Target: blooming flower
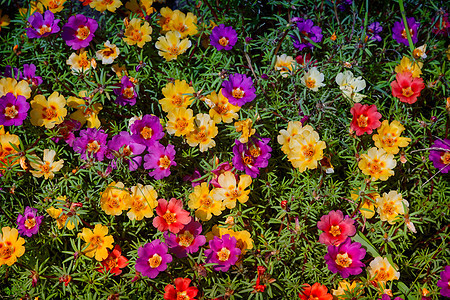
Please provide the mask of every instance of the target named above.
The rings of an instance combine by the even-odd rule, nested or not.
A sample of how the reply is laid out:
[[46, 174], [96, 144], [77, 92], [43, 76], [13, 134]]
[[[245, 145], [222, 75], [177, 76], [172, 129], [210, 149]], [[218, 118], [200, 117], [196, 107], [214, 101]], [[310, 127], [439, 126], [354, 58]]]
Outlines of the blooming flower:
[[63, 122], [64, 118], [67, 114], [67, 109], [65, 108], [66, 102], [65, 98], [57, 92], [54, 92], [48, 97], [47, 101], [43, 95], [36, 95], [30, 103], [32, 109], [30, 113], [31, 120], [31, 124], [35, 126], [44, 126], [48, 129], [53, 128], [54, 126]]
[[144, 276], [151, 278], [155, 278], [161, 272], [167, 270], [167, 264], [172, 262], [172, 256], [166, 252], [168, 252], [168, 247], [158, 239], [148, 243], [138, 249], [138, 256], [135, 267], [136, 271], [140, 272]]
[[137, 120], [130, 126], [130, 130], [132, 134], [132, 138], [137, 142], [141, 144], [145, 145], [150, 148], [161, 139], [164, 135], [163, 128], [159, 118], [153, 115], [144, 115], [141, 120]]
[[235, 122], [235, 124], [234, 125], [237, 132], [242, 132], [240, 139], [239, 137], [239, 142], [243, 143], [247, 143], [248, 142], [248, 138], [253, 135], [256, 131], [256, 130], [252, 128], [253, 121], [250, 119], [246, 119], [246, 120]]
[[[46, 210], [46, 211], [52, 218], [56, 219], [58, 229], [63, 229], [66, 225], [69, 230], [73, 230], [75, 227], [75, 223], [70, 219], [66, 213], [63, 213], [63, 210], [60, 208], [56, 208], [52, 206], [51, 207]], [[65, 197], [59, 197], [56, 199], [65, 199]], [[76, 220], [76, 224], [78, 225], [78, 220]]]
[[366, 96], [358, 93], [363, 90], [366, 86], [366, 81], [360, 76], [355, 78], [351, 71], [345, 71], [342, 73], [338, 73], [335, 80], [338, 85], [339, 85], [342, 92], [345, 97], [355, 102], [359, 102]]
[[54, 173], [60, 170], [63, 166], [64, 160], [62, 159], [58, 161], [54, 162], [54, 158], [56, 154], [55, 150], [44, 149], [44, 154], [42, 162], [38, 157], [34, 155], [36, 159], [30, 162], [30, 165], [34, 170], [29, 171], [36, 177], [39, 178], [44, 176], [45, 179], [51, 179], [54, 177]]
[[87, 160], [91, 158], [97, 159], [99, 161], [103, 161], [104, 157], [107, 147], [106, 141], [108, 136], [103, 129], [99, 130], [95, 128], [88, 128], [88, 129], [80, 131], [80, 137], [76, 139], [73, 144], [73, 148], [75, 152], [80, 153], [82, 159]]
[[441, 288], [440, 290], [440, 294], [445, 297], [450, 297], [450, 265], [449, 265], [445, 267], [445, 269], [441, 272], [440, 273], [440, 278], [437, 283], [437, 286]]
[[235, 140], [235, 145], [233, 148], [233, 152], [234, 156], [232, 160], [233, 164], [237, 170], [244, 171], [249, 175], [255, 179], [259, 174], [259, 169], [267, 167], [271, 154], [272, 148], [268, 144], [271, 138], [264, 138], [260, 139], [256, 138], [251, 138], [248, 143], [242, 144], [239, 140]]
[[396, 154], [399, 152], [399, 147], [407, 147], [411, 139], [409, 138], [399, 136], [401, 135], [405, 128], [398, 121], [394, 120], [389, 124], [389, 120], [384, 120], [381, 125], [378, 129], [376, 134], [371, 137], [375, 143], [375, 146], [379, 148], [383, 148], [387, 153]]
[[367, 28], [367, 32], [370, 39], [374, 41], [380, 42], [382, 40], [379, 34], [383, 29], [383, 28], [380, 24], [380, 22], [374, 22], [370, 24], [369, 24]]
[[236, 199], [241, 203], [245, 203], [248, 199], [248, 195], [250, 192], [250, 190], [245, 190], [252, 182], [252, 178], [248, 175], [241, 175], [237, 184], [235, 175], [232, 172], [228, 171], [219, 176], [218, 181], [221, 187], [213, 190], [212, 194], [212, 198], [215, 200], [223, 201], [223, 205], [230, 209], [234, 208], [236, 205]]
[[18, 230], [14, 228], [6, 227], [2, 227], [2, 234], [0, 234], [0, 266], [5, 265], [12, 266], [16, 262], [18, 257], [21, 257], [25, 251], [25, 247], [22, 245], [26, 242], [23, 238], [18, 236]]
[[313, 21], [309, 19], [297, 18], [297, 28], [299, 32], [299, 37], [296, 35], [290, 35], [293, 39], [294, 43], [294, 47], [300, 51], [306, 48], [314, 49], [314, 45], [310, 43], [310, 40], [315, 43], [320, 43], [323, 37], [322, 33], [322, 29], [319, 27], [314, 25]]
[[108, 235], [108, 228], [101, 224], [96, 224], [93, 231], [88, 228], [83, 228], [81, 233], [78, 233], [78, 237], [82, 239], [87, 243], [83, 245], [83, 252], [86, 256], [91, 258], [95, 256], [96, 261], [102, 261], [108, 257], [108, 250], [106, 249], [111, 249], [114, 242], [114, 238], [110, 235]]
[[338, 210], [337, 211], [331, 210], [328, 215], [322, 216], [320, 220], [317, 224], [318, 229], [323, 231], [319, 238], [319, 242], [324, 244], [328, 246], [337, 246], [344, 242], [348, 238], [346, 237], [352, 236], [356, 233], [356, 229], [354, 225], [354, 220], [347, 215], [344, 217], [342, 211]]
[[372, 260], [370, 264], [367, 268], [367, 272], [369, 273], [369, 278], [374, 282], [385, 284], [387, 280], [388, 281], [397, 279], [398, 280], [401, 274], [395, 270], [389, 262], [387, 258], [384, 258], [379, 256]]
[[252, 101], [256, 98], [255, 89], [253, 86], [253, 82], [251, 77], [247, 77], [246, 75], [237, 73], [239, 74], [229, 74], [229, 80], [222, 83], [222, 94], [228, 99], [229, 103], [240, 107], [247, 103]]
[[288, 56], [285, 54], [280, 55], [282, 56], [277, 55], [277, 59], [274, 67], [276, 71], [280, 71], [280, 74], [285, 78], [289, 76], [290, 72], [292, 72], [292, 71], [294, 67], [294, 59], [292, 56]]
[[177, 233], [187, 224], [191, 221], [191, 217], [190, 217], [188, 212], [182, 208], [183, 204], [182, 200], [171, 198], [169, 202], [164, 199], [158, 199], [158, 205], [156, 208], [156, 213], [159, 215], [153, 219], [153, 226], [159, 230], [163, 232], [168, 230], [173, 233]]
[[208, 114], [197, 114], [195, 120], [195, 125], [194, 130], [187, 134], [186, 139], [188, 144], [192, 147], [199, 145], [200, 152], [204, 152], [210, 148], [214, 148], [216, 144], [213, 139], [218, 133], [217, 127], [213, 121]]
[[83, 73], [85, 73], [92, 68], [95, 68], [95, 65], [92, 64], [90, 59], [87, 58], [87, 52], [83, 49], [82, 48], [79, 55], [76, 53], [72, 53], [66, 62], [66, 64], [71, 66], [72, 74]]
[[347, 278], [350, 275], [357, 275], [361, 273], [362, 269], [365, 265], [360, 261], [365, 257], [366, 251], [364, 248], [361, 248], [361, 244], [356, 242], [351, 244], [351, 239], [347, 238], [345, 241], [338, 246], [334, 246], [332, 245], [328, 246], [328, 253], [324, 257], [328, 266], [329, 270], [333, 273], [339, 273], [343, 278]]
[[[387, 294], [383, 294], [381, 298], [382, 299], [377, 299], [380, 300], [391, 300], [391, 299], [391, 297]], [[399, 297], [396, 297], [393, 299], [392, 300], [404, 300], [403, 298]]]
[[210, 107], [209, 114], [216, 124], [220, 123], [222, 121], [225, 123], [231, 123], [233, 119], [237, 119], [239, 117], [237, 113], [241, 107], [230, 104], [228, 100], [222, 93], [222, 89], [221, 88], [218, 94], [214, 91], [209, 95], [203, 98], [206, 104]]
[[138, 18], [133, 18], [126, 27], [123, 40], [129, 45], [136, 45], [141, 48], [143, 47], [145, 43], [151, 41], [151, 37], [150, 35], [152, 32], [152, 28], [146, 20], [141, 27], [142, 20]]
[[[335, 291], [333, 288], [332, 292], [333, 296], [337, 298], [337, 300], [344, 300], [348, 297], [345, 297], [350, 294], [354, 296], [358, 296], [364, 293], [364, 290], [362, 285], [360, 281], [353, 281], [351, 284], [345, 280], [339, 282], [338, 287]], [[342, 296], [344, 297], [339, 297]]]
[[152, 147], [148, 149], [149, 154], [144, 155], [144, 169], [155, 169], [148, 174], [153, 177], [157, 180], [161, 179], [170, 175], [171, 174], [170, 169], [171, 166], [175, 166], [177, 165], [174, 160], [176, 152], [174, 146], [170, 144], [166, 147], [156, 142]]
[[377, 107], [374, 105], [362, 105], [356, 102], [350, 111], [353, 117], [350, 127], [353, 131], [354, 130], [357, 136], [363, 135], [364, 133], [371, 134], [374, 129], [378, 128], [382, 123], [378, 120], [381, 118], [381, 114], [377, 111]]
[[12, 78], [1, 78], [0, 81], [0, 97], [4, 96], [9, 93], [11, 93], [16, 97], [20, 95], [26, 97], [24, 98], [29, 99], [31, 95], [31, 90], [27, 81], [26, 80], [22, 80], [18, 82], [17, 81], [16, 79]]
[[16, 98], [12, 93], [8, 93], [4, 96], [0, 97], [0, 125], [9, 126], [20, 126], [27, 117], [27, 113], [30, 107], [30, 105], [23, 96], [19, 95]]
[[113, 168], [116, 168], [116, 163], [119, 158], [122, 158], [124, 162], [128, 162], [129, 170], [134, 171], [141, 165], [142, 159], [140, 155], [146, 150], [146, 146], [135, 142], [135, 141], [128, 132], [122, 131], [117, 135], [112, 138], [108, 143], [109, 152], [107, 152], [107, 156], [109, 159], [113, 159]]
[[80, 13], [75, 16], [71, 16], [66, 24], [62, 27], [62, 37], [65, 42], [69, 46], [74, 50], [77, 50], [82, 48], [87, 47], [92, 40], [94, 36], [94, 34], [98, 27], [98, 23], [93, 19], [86, 17]]
[[324, 79], [324, 74], [319, 72], [316, 67], [312, 67], [307, 71], [301, 79], [301, 83], [313, 91], [317, 92], [319, 87], [322, 87], [326, 85], [322, 83]]
[[231, 50], [236, 43], [238, 39], [237, 32], [230, 26], [226, 26], [223, 24], [219, 24], [219, 25], [213, 28], [210, 37], [210, 44], [220, 51], [221, 50]]
[[200, 247], [206, 243], [206, 239], [205, 236], [201, 235], [202, 227], [200, 223], [195, 221], [192, 218], [191, 221], [186, 225], [176, 234], [170, 234], [166, 231], [164, 234], [165, 240], [167, 244], [171, 249], [172, 252], [179, 258], [187, 257], [187, 253], [194, 253], [198, 251]]
[[209, 189], [208, 183], [204, 182], [202, 184], [194, 187], [194, 191], [189, 196], [189, 200], [188, 204], [189, 208], [196, 210], [194, 215], [199, 218], [203, 221], [211, 220], [213, 214], [219, 216], [222, 212], [222, 201], [214, 199]]
[[38, 76], [35, 75], [36, 70], [36, 66], [33, 64], [24, 64], [23, 67], [24, 69], [23, 74], [24, 78], [28, 83], [34, 85], [32, 86], [37, 86], [43, 83], [42, 77]]
[[389, 224], [394, 224], [399, 214], [405, 215], [405, 208], [407, 209], [409, 205], [407, 201], [403, 199], [401, 194], [395, 191], [391, 191], [388, 193], [383, 193], [383, 196], [376, 199], [377, 209], [378, 215], [379, 213], [381, 221], [388, 221]]
[[28, 23], [30, 24], [30, 28], [26, 28], [28, 38], [38, 38], [45, 37], [53, 33], [56, 33], [60, 31], [60, 27], [58, 25], [60, 19], [54, 19], [54, 14], [48, 9], [43, 15], [37, 11], [28, 18]]
[[117, 8], [121, 6], [122, 4], [123, 3], [119, 0], [92, 0], [89, 4], [91, 8], [93, 8], [100, 12], [104, 12], [106, 10], [113, 12], [115, 12]]
[[127, 206], [131, 209], [126, 213], [130, 220], [142, 220], [144, 217], [149, 218], [153, 216], [153, 209], [157, 207], [158, 203], [156, 200], [157, 198], [157, 193], [151, 185], [143, 185], [138, 183], [137, 186], [133, 186], [131, 189], [131, 193], [130, 197], [127, 197]]
[[16, 155], [15, 155], [18, 151], [13, 147], [19, 148], [21, 142], [18, 136], [13, 134], [5, 133], [1, 124], [0, 127], [0, 175], [6, 171], [4, 170], [19, 163]]
[[400, 64], [396, 66], [394, 70], [397, 74], [400, 73], [411, 73], [413, 78], [419, 77], [422, 73], [421, 69], [424, 63], [416, 61], [411, 61], [408, 57], [404, 56], [400, 62]]
[[303, 290], [298, 294], [301, 300], [315, 299], [320, 300], [332, 300], [333, 298], [332, 294], [327, 293], [328, 291], [327, 287], [324, 285], [319, 284], [321, 283], [315, 283], [311, 286], [308, 284], [303, 284]]
[[109, 40], [104, 43], [104, 48], [100, 50], [97, 51], [96, 54], [97, 59], [102, 60], [103, 65], [104, 64], [112, 64], [116, 58], [117, 58], [120, 53], [119, 49], [115, 44], [111, 44]]
[[429, 158], [433, 163], [433, 166], [438, 169], [443, 173], [447, 173], [450, 172], [450, 139], [443, 139], [441, 140], [436, 140], [431, 147], [432, 150], [430, 151]]
[[176, 108], [170, 111], [167, 116], [168, 120], [166, 125], [166, 129], [169, 134], [175, 134], [175, 136], [181, 136], [189, 134], [194, 128], [194, 121], [193, 112], [191, 109], [187, 109], [183, 107], [179, 108]]
[[103, 268], [96, 269], [103, 274], [104, 270], [108, 272], [108, 271], [116, 276], [120, 275], [122, 272], [122, 270], [120, 270], [128, 265], [128, 259], [122, 255], [121, 251], [122, 251], [119, 245], [115, 245], [114, 249], [110, 252], [108, 252], [108, 254], [107, 258], [101, 261], [102, 267]]
[[378, 149], [375, 147], [373, 147], [368, 150], [367, 154], [362, 154], [361, 159], [358, 163], [358, 166], [362, 171], [365, 175], [370, 175], [372, 181], [379, 179], [385, 182], [390, 176], [394, 175], [394, 171], [392, 169], [396, 167], [396, 162], [394, 159], [393, 154], [388, 153], [383, 149]]
[[40, 0], [40, 3], [45, 7], [49, 9], [52, 13], [56, 13], [62, 11], [63, 7], [64, 8], [63, 4], [67, 1], [65, 0]]
[[128, 191], [124, 188], [124, 184], [121, 182], [116, 182], [112, 181], [100, 195], [100, 204], [103, 211], [108, 215], [113, 215], [117, 216], [122, 214], [122, 211], [127, 209], [130, 195]]
[[282, 145], [282, 146], [281, 150], [287, 155], [291, 152], [294, 147], [293, 143], [295, 139], [302, 137], [304, 130], [313, 131], [315, 130], [310, 126], [308, 125], [304, 127], [303, 128], [302, 122], [298, 121], [290, 121], [288, 124], [287, 130], [283, 129], [279, 131], [280, 135], [277, 136], [277, 139], [278, 143]]
[[17, 222], [18, 230], [20, 235], [25, 235], [29, 237], [33, 235], [38, 233], [41, 222], [44, 217], [42, 216], [38, 216], [37, 214], [38, 210], [35, 208], [31, 208], [33, 207], [26, 206], [25, 209], [24, 214], [19, 214], [17, 218]]
[[0, 8], [0, 33], [2, 27], [6, 27], [10, 24], [10, 20], [9, 16], [5, 14], [5, 15], [2, 14], [2, 10]]
[[198, 291], [198, 288], [189, 286], [191, 280], [187, 278], [177, 278], [174, 280], [175, 288], [173, 285], [169, 284], [165, 287], [164, 299], [167, 300], [177, 300], [181, 299], [186, 300], [195, 300], [195, 298], [193, 298], [197, 295]]
[[176, 31], [168, 31], [165, 36], [159, 37], [157, 42], [155, 43], [155, 47], [159, 50], [158, 54], [166, 59], [166, 61], [170, 61], [176, 59], [177, 59], [178, 55], [185, 53], [187, 49], [191, 47], [192, 43], [188, 38], [182, 39], [180, 33]]
[[301, 133], [296, 135], [292, 142], [290, 150], [288, 154], [288, 158], [294, 167], [299, 169], [300, 172], [304, 172], [307, 168], [309, 169], [313, 169], [317, 168], [318, 163], [323, 157], [323, 151], [326, 147], [325, 142], [319, 140], [319, 136], [317, 132], [313, 130], [311, 126], [305, 126]]
[[172, 111], [176, 108], [187, 108], [193, 101], [194, 88], [188, 84], [185, 80], [180, 81], [176, 79], [174, 83], [170, 82], [161, 90], [165, 98], [159, 100], [163, 111], [168, 112]]
[[162, 32], [166, 32], [172, 30], [172, 24], [171, 20], [173, 19], [174, 15], [174, 11], [168, 7], [162, 7], [160, 11], [161, 16], [158, 18], [158, 22], [157, 22], [161, 27], [162, 28], [161, 30]]
[[197, 26], [197, 17], [190, 12], [186, 14], [178, 10], [174, 10], [169, 22], [168, 27], [169, 30], [177, 32], [180, 34], [180, 38], [184, 38], [190, 35], [196, 35], [198, 31]]
[[[407, 46], [409, 45], [406, 30], [403, 20], [403, 19], [399, 22], [399, 21], [395, 22], [393, 27], [392, 30], [392, 37], [399, 43], [401, 43]], [[416, 22], [413, 16], [409, 18], [407, 18], [407, 23], [412, 42], [414, 45], [418, 40], [418, 27], [420, 26], [420, 22]]]
[[131, 1], [126, 2], [125, 7], [132, 12], [139, 15], [142, 18], [151, 14], [156, 11], [154, 7], [152, 7], [154, 0], [138, 0], [140, 1], [135, 0], [131, 0]]
[[[80, 127], [87, 123], [87, 128], [99, 128], [101, 124], [100, 120], [98, 118], [99, 111], [103, 109], [102, 104], [98, 102], [94, 103], [86, 101], [84, 97], [80, 98], [70, 96], [67, 100], [67, 104], [69, 107], [77, 109], [76, 111], [69, 116], [71, 119], [76, 120], [80, 122]], [[86, 93], [80, 93], [80, 95], [86, 95]]]
[[401, 73], [397, 73], [395, 81], [391, 82], [392, 92], [393, 96], [399, 98], [400, 101], [406, 103], [411, 104], [415, 103], [420, 95], [421, 91], [425, 88], [425, 85], [422, 78], [413, 78], [411, 72], [405, 72]]
[[132, 106], [136, 104], [137, 93], [135, 89], [135, 85], [132, 81], [131, 82], [129, 77], [125, 75], [121, 79], [121, 83], [119, 88], [114, 89], [114, 93], [118, 96], [115, 101], [115, 103], [120, 104], [118, 105], [124, 106], [128, 104]]
[[236, 247], [237, 239], [225, 233], [221, 238], [215, 237], [211, 240], [209, 242], [210, 249], [205, 250], [206, 259], [206, 263], [214, 263], [218, 264], [213, 267], [215, 271], [220, 271], [224, 272], [228, 271], [230, 267], [236, 263], [240, 254], [241, 254], [241, 250]]

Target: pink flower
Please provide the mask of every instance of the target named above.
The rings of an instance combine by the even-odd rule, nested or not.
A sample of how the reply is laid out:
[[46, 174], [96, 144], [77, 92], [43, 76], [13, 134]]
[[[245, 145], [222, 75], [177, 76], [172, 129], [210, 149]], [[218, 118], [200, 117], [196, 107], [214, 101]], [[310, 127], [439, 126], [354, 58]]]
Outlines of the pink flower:
[[346, 240], [347, 237], [352, 236], [356, 233], [356, 229], [354, 225], [354, 220], [346, 216], [344, 217], [342, 211], [338, 210], [336, 211], [332, 211], [327, 215], [322, 216], [319, 222], [317, 223], [318, 229], [324, 231], [319, 238], [319, 242], [324, 244], [328, 246], [332, 245], [337, 246]]
[[181, 231], [184, 227], [187, 224], [191, 221], [191, 217], [189, 216], [189, 212], [183, 209], [183, 201], [173, 198], [168, 202], [164, 199], [158, 199], [158, 205], [156, 209], [158, 216], [153, 219], [153, 226], [159, 230], [163, 232], [167, 230], [175, 234]]
[[412, 104], [416, 102], [418, 97], [425, 86], [422, 78], [414, 78], [410, 72], [403, 72], [401, 73], [397, 73], [395, 82], [394, 80], [391, 84], [393, 96], [399, 98], [400, 101], [405, 103]]
[[364, 133], [371, 134], [374, 129], [378, 128], [381, 124], [379, 120], [382, 116], [377, 110], [377, 107], [374, 105], [362, 105], [359, 103], [355, 103], [353, 107], [352, 107], [350, 111], [353, 115], [353, 119], [350, 126], [351, 129], [354, 130], [357, 136], [363, 135]]

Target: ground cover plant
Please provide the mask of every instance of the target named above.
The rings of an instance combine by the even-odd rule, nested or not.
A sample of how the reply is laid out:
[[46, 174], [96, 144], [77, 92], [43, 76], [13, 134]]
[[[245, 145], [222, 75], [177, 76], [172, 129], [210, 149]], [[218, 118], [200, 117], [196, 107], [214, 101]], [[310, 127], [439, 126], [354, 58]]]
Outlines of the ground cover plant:
[[0, 27], [0, 299], [396, 299], [443, 299], [450, 296], [449, 212], [450, 208], [450, 71], [449, 16], [446, 1], [305, 1], [197, 0], [193, 1], [113, 0], [51, 0], [23, 1], [1, 0]]

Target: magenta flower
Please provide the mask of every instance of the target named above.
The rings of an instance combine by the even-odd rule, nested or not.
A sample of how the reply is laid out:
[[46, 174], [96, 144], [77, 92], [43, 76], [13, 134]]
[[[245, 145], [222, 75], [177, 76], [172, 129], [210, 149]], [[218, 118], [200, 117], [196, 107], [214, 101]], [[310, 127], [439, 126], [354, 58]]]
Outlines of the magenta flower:
[[216, 236], [211, 240], [209, 242], [210, 249], [205, 250], [206, 259], [206, 263], [214, 263], [218, 264], [213, 267], [215, 271], [220, 271], [224, 272], [228, 271], [230, 267], [236, 263], [240, 254], [241, 254], [241, 250], [238, 248], [236, 246], [237, 241], [235, 237], [231, 237], [229, 234], [225, 234], [220, 238]]
[[439, 287], [441, 287], [440, 293], [441, 295], [446, 297], [450, 297], [450, 265], [449, 265], [445, 267], [444, 271], [440, 272], [440, 280], [438, 280], [437, 285]]
[[449, 173], [450, 171], [450, 139], [445, 139], [441, 140], [436, 140], [432, 146], [431, 147], [432, 150], [430, 151], [429, 158], [433, 163], [433, 166], [441, 171], [441, 173]]
[[56, 33], [60, 31], [60, 27], [57, 25], [60, 19], [54, 19], [54, 14], [50, 10], [44, 11], [44, 15], [36, 11], [35, 13], [28, 18], [28, 23], [30, 24], [30, 28], [26, 28], [28, 38], [32, 39], [33, 38], [38, 38], [45, 37], [53, 33]]
[[149, 154], [144, 155], [144, 169], [155, 169], [148, 174], [158, 180], [166, 177], [171, 174], [170, 169], [171, 166], [175, 166], [177, 165], [174, 160], [176, 152], [174, 146], [169, 144], [166, 148], [162, 145], [160, 143], [156, 143], [148, 150]]
[[379, 34], [383, 29], [379, 22], [374, 22], [370, 24], [369, 23], [367, 30], [368, 35], [371, 40], [380, 42], [382, 40]]
[[[387, 294], [383, 294], [381, 298], [382, 299], [377, 299], [380, 300], [391, 300], [391, 297]], [[392, 300], [404, 300], [404, 299], [400, 297], [396, 297]]]
[[231, 50], [236, 43], [238, 38], [236, 31], [230, 26], [226, 27], [223, 23], [213, 28], [210, 37], [210, 44], [216, 48], [218, 50]]
[[81, 14], [77, 14], [76, 16], [71, 16], [68, 21], [63, 27], [62, 32], [62, 37], [68, 46], [72, 47], [73, 50], [77, 50], [88, 46], [90, 42], [94, 37], [94, 33], [98, 27], [98, 23], [94, 19], [88, 18]]
[[308, 48], [313, 49], [314, 47], [307, 38], [308, 38], [315, 43], [321, 42], [323, 37], [322, 33], [322, 29], [319, 27], [314, 25], [313, 21], [309, 19], [296, 18], [297, 23], [296, 24], [299, 31], [299, 35], [300, 39], [295, 35], [290, 35], [293, 39], [294, 43], [294, 47], [300, 51], [304, 49], [304, 48]]
[[102, 130], [94, 128], [88, 128], [88, 129], [80, 131], [80, 137], [75, 140], [73, 144], [73, 148], [75, 152], [80, 153], [82, 159], [87, 160], [91, 158], [95, 159], [99, 161], [103, 161], [105, 153], [107, 149], [107, 142], [106, 142], [108, 135]]
[[187, 257], [187, 253], [194, 253], [199, 251], [199, 247], [203, 246], [206, 242], [205, 236], [201, 235], [202, 229], [202, 225], [192, 219], [191, 222], [184, 226], [184, 228], [176, 234], [170, 234], [166, 231], [164, 234], [165, 240], [167, 244], [173, 253], [179, 258]]
[[158, 238], [150, 243], [148, 243], [138, 249], [138, 257], [135, 264], [136, 271], [140, 272], [144, 276], [151, 278], [156, 278], [160, 272], [165, 271], [168, 263], [172, 262], [172, 256], [168, 253], [168, 249], [167, 244], [162, 243]]
[[264, 138], [260, 139], [252, 137], [247, 143], [243, 144], [239, 140], [235, 140], [235, 145], [233, 148], [233, 152], [234, 156], [232, 159], [233, 164], [237, 170], [243, 171], [247, 174], [254, 178], [259, 177], [259, 169], [267, 167], [271, 154], [272, 148], [268, 144], [271, 138]]
[[41, 222], [44, 217], [42, 216], [38, 216], [37, 214], [38, 210], [34, 208], [27, 206], [25, 210], [23, 215], [19, 214], [16, 221], [18, 228], [19, 235], [31, 237], [33, 235], [38, 233]]
[[118, 105], [124, 106], [128, 104], [132, 106], [136, 104], [137, 93], [136, 92], [134, 83], [129, 80], [128, 76], [123, 76], [121, 80], [121, 84], [120, 88], [114, 89], [114, 93], [118, 96], [115, 101], [115, 103], [120, 104]]
[[50, 139], [56, 143], [58, 143], [62, 140], [64, 140], [69, 146], [73, 147], [73, 144], [75, 140], [75, 137], [74, 132], [78, 131], [81, 127], [81, 123], [78, 121], [70, 119], [66, 120], [65, 120], [60, 124], [56, 125], [57, 133], [58, 131], [58, 136], [53, 137]]
[[339, 246], [334, 246], [332, 245], [328, 246], [328, 253], [324, 257], [328, 266], [329, 270], [333, 273], [339, 273], [343, 278], [347, 278], [351, 275], [357, 275], [361, 273], [362, 269], [365, 265], [360, 261], [365, 257], [366, 251], [364, 248], [361, 248], [361, 244], [356, 242], [351, 244], [351, 239], [347, 238], [345, 242], [340, 244]]
[[[405, 26], [402, 19], [401, 22], [395, 22], [392, 31], [392, 37], [399, 43], [401, 43], [407, 46], [409, 45], [409, 44], [405, 27]], [[410, 17], [412, 18], [407, 18], [407, 23], [410, 33], [413, 44], [415, 44], [418, 40], [418, 28], [420, 25], [420, 23], [415, 21], [414, 17]]]
[[327, 215], [322, 216], [320, 220], [317, 224], [318, 229], [324, 231], [319, 238], [319, 242], [328, 246], [332, 245], [337, 246], [343, 242], [348, 238], [346, 237], [352, 236], [356, 233], [356, 229], [354, 225], [354, 220], [347, 215], [344, 217], [343, 213], [339, 210], [335, 211], [333, 210]]
[[108, 143], [108, 147], [107, 158], [114, 159], [111, 164], [113, 168], [117, 168], [117, 158], [122, 158], [124, 162], [128, 162], [129, 168], [130, 171], [134, 171], [141, 165], [142, 159], [140, 155], [146, 150], [146, 146], [135, 142], [134, 140], [128, 132], [122, 131], [117, 135], [112, 138]]
[[222, 93], [228, 100], [232, 105], [243, 106], [245, 103], [253, 101], [256, 98], [255, 89], [253, 86], [253, 82], [251, 77], [247, 77], [245, 74], [237, 74], [229, 75], [229, 80], [222, 83]]
[[26, 81], [34, 86], [38, 86], [39, 85], [43, 82], [42, 77], [38, 76], [35, 75], [36, 70], [36, 66], [33, 64], [24, 64], [23, 67], [24, 67], [23, 76]]
[[137, 120], [130, 126], [130, 130], [132, 134], [132, 137], [135, 141], [148, 147], [152, 147], [156, 143], [164, 136], [163, 128], [160, 122], [159, 118], [153, 115], [144, 115], [141, 120]]
[[0, 125], [9, 126], [20, 126], [27, 117], [27, 113], [31, 105], [27, 102], [25, 97], [21, 95], [17, 95], [17, 99], [12, 93], [8, 93], [0, 98]]

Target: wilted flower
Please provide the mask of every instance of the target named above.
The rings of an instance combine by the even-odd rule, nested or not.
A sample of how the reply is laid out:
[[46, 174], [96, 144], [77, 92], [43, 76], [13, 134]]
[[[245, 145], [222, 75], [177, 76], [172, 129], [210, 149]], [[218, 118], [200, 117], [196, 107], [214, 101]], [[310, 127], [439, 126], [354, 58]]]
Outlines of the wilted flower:
[[383, 28], [380, 24], [380, 22], [374, 22], [370, 24], [369, 24], [367, 28], [367, 32], [370, 39], [375, 41], [379, 42], [382, 40], [379, 34], [383, 29]]

